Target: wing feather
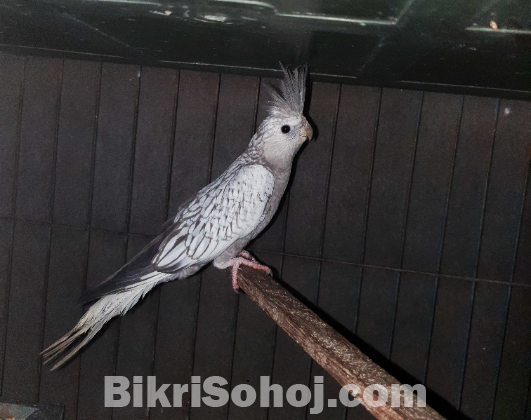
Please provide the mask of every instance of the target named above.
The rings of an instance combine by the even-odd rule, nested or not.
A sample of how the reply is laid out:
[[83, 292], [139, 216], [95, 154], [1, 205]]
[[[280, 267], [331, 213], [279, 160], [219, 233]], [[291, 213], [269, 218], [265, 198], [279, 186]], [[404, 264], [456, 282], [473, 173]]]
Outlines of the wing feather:
[[274, 177], [270, 171], [262, 165], [255, 164], [238, 167], [231, 171], [227, 171], [225, 175], [202, 190], [176, 217], [172, 231], [162, 243], [152, 261], [155, 269], [164, 272], [169, 272], [199, 264], [204, 264], [213, 260], [237, 240], [250, 234], [260, 223], [263, 219], [267, 204], [273, 193]]

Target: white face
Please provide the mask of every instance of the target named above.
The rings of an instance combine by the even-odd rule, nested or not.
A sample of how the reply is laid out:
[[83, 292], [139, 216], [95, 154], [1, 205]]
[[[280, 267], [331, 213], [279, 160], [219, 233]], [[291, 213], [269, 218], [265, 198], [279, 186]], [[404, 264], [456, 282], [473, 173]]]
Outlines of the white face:
[[313, 132], [311, 127], [304, 116], [292, 116], [283, 118], [271, 118], [264, 121], [262, 146], [265, 158], [269, 161], [276, 164], [285, 164], [287, 160], [291, 161], [299, 149], [306, 140], [311, 139]]
[[276, 125], [280, 127], [280, 132], [286, 140], [291, 142], [296, 141], [301, 141], [301, 145], [306, 139], [307, 135], [301, 133], [304, 123], [307, 120], [303, 117], [299, 116], [298, 117], [286, 118], [279, 121]]

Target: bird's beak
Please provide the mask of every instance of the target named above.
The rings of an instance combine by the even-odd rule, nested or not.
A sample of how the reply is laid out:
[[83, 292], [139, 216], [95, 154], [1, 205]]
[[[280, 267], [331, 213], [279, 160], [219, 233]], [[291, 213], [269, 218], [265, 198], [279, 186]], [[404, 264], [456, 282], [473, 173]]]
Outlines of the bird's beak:
[[307, 121], [306, 123], [302, 129], [301, 132], [301, 137], [302, 137], [306, 140], [312, 140], [313, 134], [313, 130], [311, 126]]

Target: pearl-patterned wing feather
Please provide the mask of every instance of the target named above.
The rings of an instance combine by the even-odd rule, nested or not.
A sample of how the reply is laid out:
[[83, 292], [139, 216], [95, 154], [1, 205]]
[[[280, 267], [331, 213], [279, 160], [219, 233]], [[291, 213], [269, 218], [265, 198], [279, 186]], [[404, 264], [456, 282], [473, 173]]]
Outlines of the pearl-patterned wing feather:
[[267, 168], [259, 164], [250, 165], [235, 165], [227, 170], [217, 181], [204, 188], [190, 203], [179, 212], [174, 220], [174, 227], [171, 232], [160, 245], [159, 251], [152, 261], [155, 269], [160, 272], [172, 272], [195, 265], [210, 262], [222, 253], [234, 242], [249, 235], [260, 223], [264, 219], [266, 212], [266, 207], [272, 195], [274, 186], [274, 176]]

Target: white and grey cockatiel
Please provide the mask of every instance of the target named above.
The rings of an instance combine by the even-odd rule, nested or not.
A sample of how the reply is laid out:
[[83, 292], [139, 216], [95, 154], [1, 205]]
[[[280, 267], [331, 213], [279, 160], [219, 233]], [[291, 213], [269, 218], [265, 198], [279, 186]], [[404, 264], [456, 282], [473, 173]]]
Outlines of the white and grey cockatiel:
[[73, 329], [56, 342], [42, 352], [46, 363], [71, 351], [51, 368], [56, 369], [71, 358], [94, 337], [104, 324], [116, 316], [124, 314], [154, 287], [161, 283], [189, 277], [211, 261], [219, 269], [232, 268], [232, 286], [238, 291], [237, 278], [238, 267], [243, 264], [271, 273], [269, 268], [259, 264], [250, 254], [242, 249], [262, 231], [271, 220], [278, 207], [289, 180], [293, 158], [305, 141], [312, 138], [313, 130], [303, 114], [305, 98], [306, 71], [304, 67], [292, 71], [283, 68], [284, 76], [280, 91], [274, 90], [267, 118], [261, 124], [245, 152], [238, 157], [221, 176], [198, 192], [196, 196], [181, 207], [175, 217], [167, 222], [164, 232], [156, 238], [126, 265], [84, 296], [86, 302], [96, 300]]

